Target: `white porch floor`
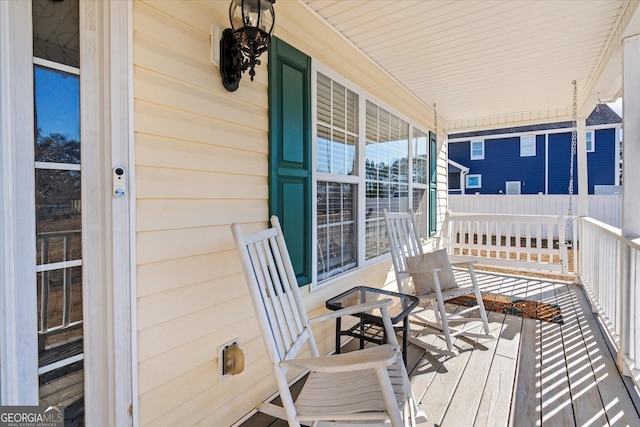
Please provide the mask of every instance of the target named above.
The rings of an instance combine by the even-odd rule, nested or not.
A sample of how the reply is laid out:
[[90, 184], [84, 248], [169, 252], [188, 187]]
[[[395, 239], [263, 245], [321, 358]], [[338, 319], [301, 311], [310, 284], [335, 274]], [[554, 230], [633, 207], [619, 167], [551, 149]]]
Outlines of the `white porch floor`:
[[[459, 357], [451, 358], [429, 354], [412, 344], [408, 349], [408, 367], [415, 396], [428, 419], [422, 426], [464, 427], [469, 426], [594, 426], [617, 425], [640, 426], [640, 417], [626, 388], [580, 287], [568, 282], [481, 273], [477, 276], [483, 291], [503, 294], [560, 305], [565, 325], [492, 312], [488, 312], [491, 329], [497, 340], [472, 340], [460, 338], [454, 342], [460, 353]], [[243, 427], [286, 426], [286, 422], [276, 420], [257, 413]], [[437, 343], [438, 336], [427, 337]], [[356, 347], [352, 341], [347, 347]], [[453, 310], [458, 306], [448, 305]]]

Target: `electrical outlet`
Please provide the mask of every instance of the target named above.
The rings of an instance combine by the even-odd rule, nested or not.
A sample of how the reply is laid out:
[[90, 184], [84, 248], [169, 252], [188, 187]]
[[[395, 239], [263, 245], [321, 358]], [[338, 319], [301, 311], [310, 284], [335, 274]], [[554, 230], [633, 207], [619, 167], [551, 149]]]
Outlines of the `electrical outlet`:
[[231, 374], [224, 374], [225, 364], [225, 359], [224, 361], [225, 354], [225, 350], [233, 346], [234, 345], [239, 347], [239, 339], [237, 338], [218, 347], [218, 365], [219, 379], [220, 381], [227, 378], [231, 376]]

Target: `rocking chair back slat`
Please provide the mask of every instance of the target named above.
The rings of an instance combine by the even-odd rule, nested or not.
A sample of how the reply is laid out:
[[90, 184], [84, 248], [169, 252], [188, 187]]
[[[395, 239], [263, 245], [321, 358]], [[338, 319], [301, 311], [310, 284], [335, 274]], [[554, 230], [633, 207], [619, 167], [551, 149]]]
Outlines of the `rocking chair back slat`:
[[272, 341], [272, 347], [276, 352], [272, 356], [273, 362], [278, 363], [284, 360], [295, 356], [309, 336], [307, 331], [308, 319], [305, 312], [298, 309], [301, 305], [296, 304], [295, 294], [299, 292], [295, 275], [292, 276], [286, 266], [288, 259], [286, 248], [278, 242], [278, 231], [274, 228], [253, 235], [243, 236], [239, 227], [234, 226], [233, 231], [237, 242], [238, 248], [242, 248], [241, 253], [246, 255], [249, 264], [243, 263], [245, 275], [255, 281], [254, 286], [250, 286], [251, 294], [262, 331], [265, 336]]
[[385, 219], [389, 240], [392, 259], [396, 273], [396, 279], [400, 293], [407, 293], [409, 289], [405, 289], [405, 284], [410, 277], [409, 270], [407, 263], [407, 257], [422, 255], [423, 251], [417, 225], [411, 209], [406, 213], [402, 213], [394, 214], [393, 220], [390, 220], [388, 215], [385, 215]]

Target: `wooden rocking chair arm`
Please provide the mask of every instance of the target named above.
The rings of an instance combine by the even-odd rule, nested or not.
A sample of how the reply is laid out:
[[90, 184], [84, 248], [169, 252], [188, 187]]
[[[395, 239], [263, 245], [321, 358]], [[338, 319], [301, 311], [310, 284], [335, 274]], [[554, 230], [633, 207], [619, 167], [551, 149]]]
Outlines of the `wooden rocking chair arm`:
[[315, 323], [319, 322], [338, 318], [347, 315], [351, 315], [361, 313], [388, 306], [392, 304], [392, 301], [389, 299], [384, 299], [369, 303], [365, 303], [347, 307], [309, 320], [310, 323]]
[[282, 361], [279, 367], [296, 367], [315, 372], [351, 372], [355, 370], [363, 370], [379, 368], [392, 365], [401, 355], [399, 347], [391, 344], [385, 344], [356, 351], [345, 353], [326, 356], [305, 358], [300, 358]]

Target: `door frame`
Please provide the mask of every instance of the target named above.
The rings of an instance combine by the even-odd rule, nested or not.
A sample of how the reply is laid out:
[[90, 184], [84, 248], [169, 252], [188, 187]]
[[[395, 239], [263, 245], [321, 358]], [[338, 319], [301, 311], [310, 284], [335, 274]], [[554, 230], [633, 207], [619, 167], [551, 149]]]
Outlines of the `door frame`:
[[[135, 304], [135, 205], [133, 124], [132, 1], [105, 2], [98, 0], [80, 1], [81, 63], [81, 137], [83, 154], [82, 183], [91, 183], [90, 188], [83, 188], [83, 296], [85, 355], [85, 415], [88, 425], [137, 425], [137, 394]], [[37, 325], [35, 255], [34, 157], [33, 80], [31, 2], [0, 2], [0, 63], [4, 65], [0, 77], [0, 195], [2, 199], [0, 209], [3, 234], [0, 244], [0, 405], [38, 405], [37, 352]], [[112, 196], [112, 169], [120, 166], [128, 172], [128, 193], [121, 199]], [[31, 282], [35, 286], [20, 286]]]

